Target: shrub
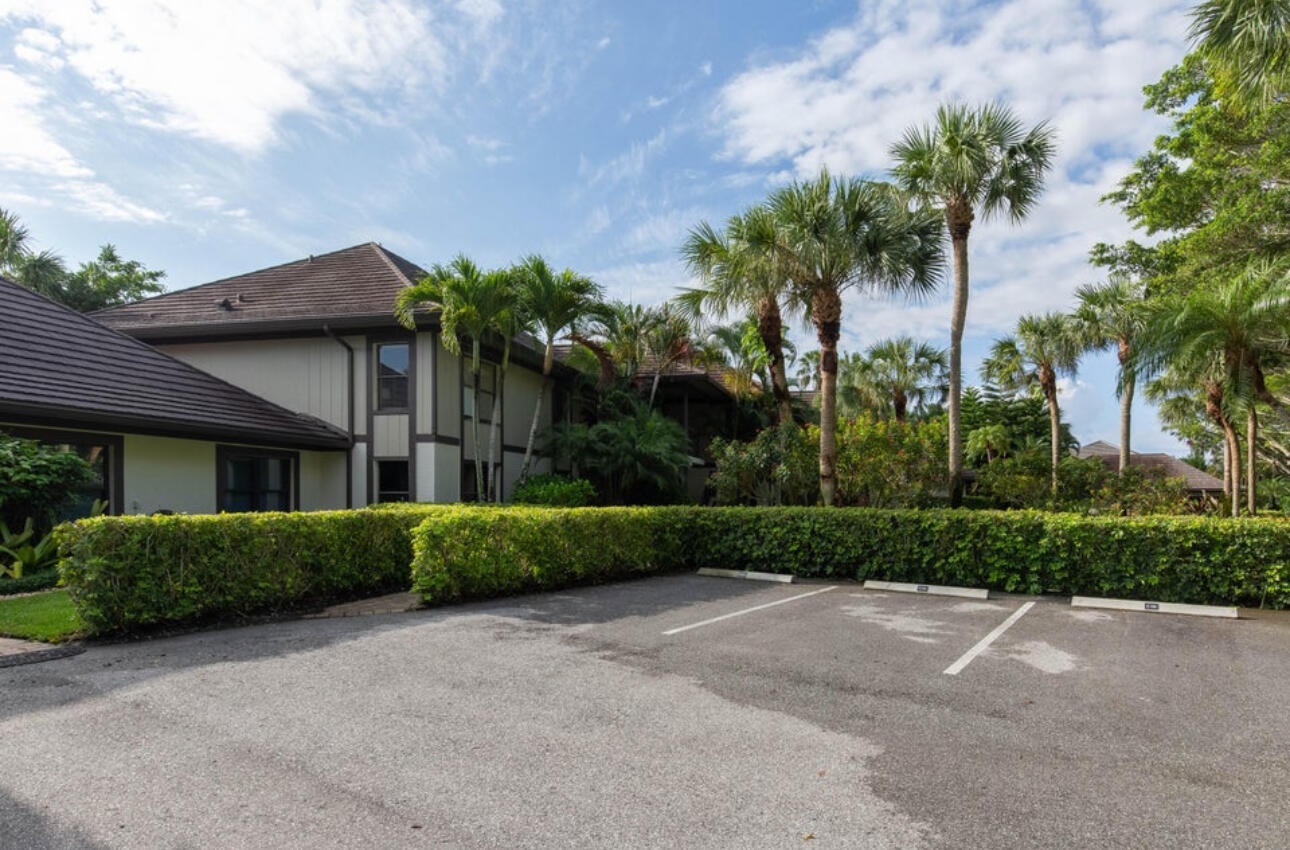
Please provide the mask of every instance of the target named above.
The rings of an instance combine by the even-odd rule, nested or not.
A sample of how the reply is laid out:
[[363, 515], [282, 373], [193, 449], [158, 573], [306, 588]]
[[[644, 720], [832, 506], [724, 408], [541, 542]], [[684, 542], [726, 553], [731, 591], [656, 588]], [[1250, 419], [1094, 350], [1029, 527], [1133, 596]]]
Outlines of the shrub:
[[0, 596], [4, 596], [37, 591], [55, 587], [59, 579], [58, 571], [54, 566], [50, 568], [38, 571], [26, 573], [20, 578], [0, 579]]
[[[907, 423], [879, 420], [867, 414], [839, 422], [837, 432], [837, 504], [845, 506], [920, 507], [932, 504], [946, 489], [944, 458], [948, 450], [946, 425], [939, 420]], [[744, 443], [714, 440], [711, 449], [716, 467], [709, 481], [716, 503], [726, 505], [813, 505], [818, 498], [819, 429], [814, 424], [801, 429], [791, 424], [763, 430], [754, 440]]]
[[412, 589], [428, 601], [443, 602], [555, 589], [575, 584], [596, 583], [681, 567], [677, 535], [667, 522], [674, 512], [666, 508], [593, 508], [559, 509], [520, 507], [501, 510], [464, 506], [446, 510], [429, 517], [413, 530]]
[[538, 505], [553, 507], [587, 507], [595, 504], [597, 495], [594, 487], [587, 479], [576, 478], [572, 479], [561, 475], [548, 474], [528, 477], [519, 483], [512, 496], [512, 501], [517, 504]]
[[827, 578], [876, 579], [984, 587], [1006, 591], [1155, 599], [1160, 601], [1290, 607], [1290, 524], [1280, 519], [1233, 520], [1198, 517], [1097, 517], [1025, 511], [907, 510], [850, 510], [729, 508], [696, 510], [670, 523], [684, 539], [685, 566], [721, 566]]
[[712, 439], [709, 449], [716, 467], [707, 481], [715, 502], [720, 505], [752, 504], [762, 506], [816, 504], [819, 495], [818, 460], [818, 428], [811, 432], [792, 423], [763, 430], [749, 442], [727, 441], [719, 437]]
[[32, 520], [37, 534], [43, 534], [57, 518], [58, 512], [69, 504], [77, 491], [89, 481], [91, 471], [89, 465], [74, 452], [64, 451], [34, 440], [18, 438], [0, 432], [0, 520], [12, 529], [21, 529], [28, 518]]
[[213, 618], [235, 618], [322, 602], [406, 589], [411, 550], [409, 530], [438, 507], [413, 506], [400, 509], [288, 513], [246, 513], [205, 516], [151, 516], [99, 517], [57, 527], [61, 558], [60, 571], [82, 618], [93, 633], [120, 632], [150, 625]]

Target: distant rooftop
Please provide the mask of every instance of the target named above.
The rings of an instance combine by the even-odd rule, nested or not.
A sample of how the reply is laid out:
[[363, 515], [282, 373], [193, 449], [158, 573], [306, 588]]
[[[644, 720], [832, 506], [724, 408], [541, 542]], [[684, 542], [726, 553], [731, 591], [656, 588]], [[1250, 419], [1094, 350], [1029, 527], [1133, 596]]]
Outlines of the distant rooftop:
[[[1181, 460], [1165, 453], [1140, 453], [1130, 451], [1129, 465], [1147, 470], [1159, 469], [1168, 478], [1181, 478], [1185, 480], [1187, 489], [1194, 491], [1222, 491], [1225, 487], [1220, 479]], [[1096, 458], [1100, 460], [1114, 472], [1119, 472], [1119, 447], [1104, 441], [1098, 440], [1082, 446], [1077, 455], [1082, 458]]]

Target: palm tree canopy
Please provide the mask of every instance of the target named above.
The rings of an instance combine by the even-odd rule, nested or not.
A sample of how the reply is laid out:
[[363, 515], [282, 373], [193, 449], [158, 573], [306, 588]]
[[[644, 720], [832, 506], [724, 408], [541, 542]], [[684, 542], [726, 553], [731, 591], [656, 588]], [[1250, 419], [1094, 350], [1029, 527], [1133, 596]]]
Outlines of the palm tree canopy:
[[768, 202], [768, 213], [745, 217], [741, 239], [792, 281], [799, 306], [807, 306], [818, 291], [840, 293], [854, 286], [884, 292], [898, 292], [918, 296], [933, 292], [941, 281], [944, 264], [942, 220], [936, 212], [923, 208], [911, 209], [908, 198], [886, 183], [857, 179], [833, 179], [826, 170], [813, 180], [796, 182], [773, 193]]
[[1026, 130], [1011, 108], [994, 102], [974, 107], [958, 102], [940, 105], [934, 123], [908, 129], [890, 151], [897, 164], [892, 173], [900, 187], [927, 203], [961, 207], [970, 220], [972, 211], [979, 210], [985, 218], [1003, 214], [1016, 223], [1026, 217], [1042, 192], [1044, 174], [1050, 167], [1055, 154], [1055, 132], [1044, 122]]
[[594, 281], [567, 268], [556, 273], [542, 256], [532, 255], [523, 259], [516, 269], [521, 300], [525, 311], [532, 319], [532, 323], [548, 342], [556, 338], [568, 328], [594, 304], [603, 299], [603, 289]]
[[17, 269], [29, 252], [28, 240], [29, 234], [27, 229], [16, 214], [0, 209], [0, 271], [15, 273]]
[[1290, 4], [1284, 0], [1204, 0], [1193, 11], [1189, 35], [1205, 55], [1230, 72], [1240, 92], [1252, 100], [1268, 100], [1290, 80]]
[[1178, 295], [1160, 300], [1149, 315], [1139, 358], [1142, 370], [1155, 375], [1168, 369], [1182, 376], [1194, 375], [1199, 382], [1219, 370], [1229, 399], [1244, 398], [1258, 392], [1263, 368], [1290, 355], [1290, 276], [1283, 267], [1257, 262], [1227, 283], [1199, 287], [1185, 295]]
[[1069, 317], [1056, 311], [1041, 315], [1025, 315], [1019, 320], [1015, 334], [996, 341], [983, 364], [982, 373], [985, 379], [1003, 389], [1016, 392], [1038, 384], [1052, 390], [1059, 375], [1075, 375], [1082, 347], [1078, 332]]
[[1146, 313], [1145, 302], [1146, 290], [1143, 283], [1126, 275], [1116, 274], [1105, 283], [1084, 285], [1077, 290], [1077, 306], [1073, 316], [1077, 330], [1088, 350], [1116, 349], [1120, 365], [1116, 390], [1117, 394], [1123, 392], [1125, 384], [1134, 377], [1134, 344], [1144, 327]]
[[495, 328], [506, 312], [515, 308], [518, 298], [513, 276], [503, 271], [486, 272], [464, 255], [459, 255], [447, 264], [437, 264], [415, 285], [400, 292], [396, 299], [395, 314], [400, 323], [411, 329], [415, 327], [415, 313], [418, 308], [439, 311], [444, 347], [456, 354], [461, 354], [460, 340], [463, 336], [477, 342]]
[[946, 352], [931, 345], [908, 336], [899, 336], [879, 341], [868, 348], [863, 357], [851, 355], [840, 364], [840, 397], [848, 409], [873, 409], [884, 415], [895, 411], [894, 399], [898, 397], [918, 411], [930, 402], [941, 400], [946, 390]]

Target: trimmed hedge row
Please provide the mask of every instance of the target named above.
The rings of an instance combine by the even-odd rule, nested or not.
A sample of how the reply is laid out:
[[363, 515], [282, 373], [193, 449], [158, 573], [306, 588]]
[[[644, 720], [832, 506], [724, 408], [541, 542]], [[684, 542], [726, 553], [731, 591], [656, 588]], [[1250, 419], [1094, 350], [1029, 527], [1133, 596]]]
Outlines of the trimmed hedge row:
[[97, 517], [56, 528], [62, 559], [59, 570], [82, 619], [93, 633], [124, 632], [151, 625], [267, 613], [315, 603], [407, 589], [411, 528], [438, 508], [420, 506], [415, 508], [294, 513]]
[[547, 508], [418, 505], [332, 512], [93, 518], [57, 528], [62, 558], [60, 571], [82, 618], [94, 633], [122, 632], [156, 624], [250, 615], [408, 588], [430, 601], [442, 602], [528, 592], [706, 566], [759, 570], [822, 578], [877, 579], [975, 586], [1014, 592], [1073, 594], [1290, 608], [1290, 523], [1283, 519], [1220, 519], [1193, 517], [1098, 517], [1030, 512], [727, 507]]
[[568, 508], [515, 507], [487, 508], [462, 506], [441, 511], [418, 525], [412, 534], [412, 589], [428, 601], [439, 603], [544, 590], [631, 577], [679, 568], [679, 539], [667, 525], [669, 510], [644, 507]]
[[457, 508], [430, 516], [413, 533], [413, 589], [434, 603], [547, 589], [667, 570], [709, 566], [857, 580], [876, 579], [973, 586], [1022, 593], [1056, 593], [1284, 608], [1290, 606], [1290, 523], [1278, 519], [1234, 520], [1191, 517], [1098, 517], [1019, 511], [657, 507], [553, 510]]

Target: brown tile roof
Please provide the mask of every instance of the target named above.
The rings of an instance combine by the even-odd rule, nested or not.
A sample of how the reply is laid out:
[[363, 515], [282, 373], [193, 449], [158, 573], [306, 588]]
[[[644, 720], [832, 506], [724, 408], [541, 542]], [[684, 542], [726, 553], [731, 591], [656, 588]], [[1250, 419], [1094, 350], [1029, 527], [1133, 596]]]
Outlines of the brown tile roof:
[[72, 425], [302, 448], [345, 448], [349, 436], [318, 419], [291, 412], [176, 359], [10, 281], [0, 277], [0, 314], [6, 318], [0, 330], [0, 420]]
[[393, 325], [392, 310], [397, 293], [423, 276], [425, 270], [375, 243], [368, 243], [167, 293], [130, 304], [108, 308], [93, 314], [100, 322], [146, 339], [176, 335], [167, 331], [182, 329], [199, 333], [217, 328], [227, 330], [276, 323], [323, 324], [325, 320], [360, 318]]
[[[1187, 490], [1198, 491], [1223, 491], [1223, 483], [1220, 479], [1181, 460], [1165, 453], [1140, 453], [1130, 451], [1129, 465], [1147, 470], [1160, 470], [1167, 478], [1184, 478]], [[1119, 472], [1119, 450], [1118, 446], [1099, 440], [1085, 445], [1080, 448], [1078, 456], [1082, 458], [1098, 457], [1112, 472]]]

